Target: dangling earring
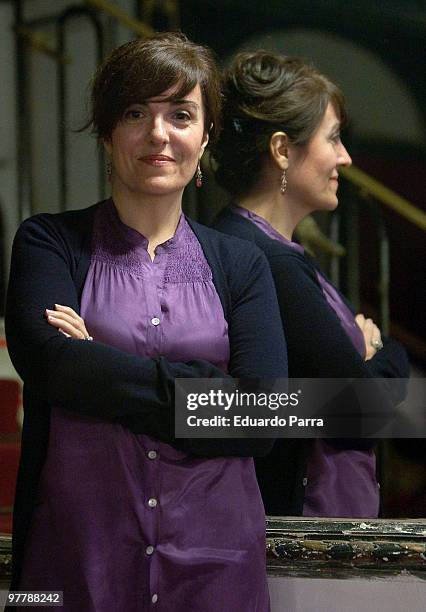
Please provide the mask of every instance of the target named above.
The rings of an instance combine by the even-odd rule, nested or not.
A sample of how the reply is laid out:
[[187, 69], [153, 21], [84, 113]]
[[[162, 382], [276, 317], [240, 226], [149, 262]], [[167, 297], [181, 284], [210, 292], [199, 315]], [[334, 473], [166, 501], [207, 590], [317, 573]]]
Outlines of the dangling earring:
[[109, 160], [106, 164], [106, 174], [109, 181], [111, 180], [112, 172], [112, 162], [110, 161]]
[[281, 178], [281, 183], [280, 190], [281, 194], [285, 194], [287, 188], [287, 184], [286, 169], [284, 169]]
[[197, 188], [201, 188], [202, 186], [202, 181], [203, 177], [200, 165], [200, 161], [199, 160], [197, 167], [196, 173], [195, 175], [196, 179], [195, 183]]

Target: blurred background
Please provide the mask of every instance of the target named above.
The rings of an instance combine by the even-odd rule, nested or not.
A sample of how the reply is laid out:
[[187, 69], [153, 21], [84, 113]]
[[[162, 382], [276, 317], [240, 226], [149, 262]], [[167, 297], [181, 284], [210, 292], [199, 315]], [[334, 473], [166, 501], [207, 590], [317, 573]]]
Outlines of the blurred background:
[[[97, 64], [111, 48], [137, 36], [146, 36], [155, 31], [180, 29], [193, 40], [211, 46], [222, 67], [237, 50], [262, 48], [308, 59], [340, 85], [346, 95], [351, 122], [342, 136], [355, 165], [344, 173], [339, 192], [339, 207], [336, 213], [316, 216], [298, 230], [298, 239], [318, 256], [326, 271], [360, 311], [376, 320], [384, 333], [390, 333], [407, 347], [414, 377], [426, 376], [425, 272], [426, 84], [426, 8], [424, 0], [356, 0], [347, 4], [337, 0], [69, 0], [0, 0], [0, 317], [5, 312], [3, 307], [12, 239], [20, 221], [33, 214], [85, 207], [108, 196], [104, 154], [89, 134], [75, 132], [86, 120], [87, 84]], [[384, 517], [426, 517], [426, 446], [423, 439], [381, 441], [379, 451]], [[19, 453], [20, 382], [7, 357], [4, 332], [0, 329], [0, 531], [10, 531], [14, 481]], [[185, 198], [186, 211], [202, 222], [209, 223], [228, 198], [215, 184], [205, 155], [203, 189], [189, 188]]]

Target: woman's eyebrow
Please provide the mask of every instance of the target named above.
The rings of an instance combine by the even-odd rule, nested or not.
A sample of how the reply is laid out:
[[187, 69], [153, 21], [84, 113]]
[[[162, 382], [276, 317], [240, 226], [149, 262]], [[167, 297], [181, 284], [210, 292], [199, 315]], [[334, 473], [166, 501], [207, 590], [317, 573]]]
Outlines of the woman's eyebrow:
[[188, 105], [194, 108], [194, 109], [198, 109], [199, 107], [198, 103], [194, 102], [194, 101], [183, 98], [184, 99], [173, 99], [169, 101], [174, 105], [181, 105], [183, 104]]
[[181, 99], [175, 99], [167, 98], [165, 99], [149, 99], [145, 101], [139, 103], [135, 103], [135, 105], [146, 106], [153, 104], [169, 103], [174, 106], [184, 105], [192, 107], [195, 110], [199, 110], [200, 106], [197, 102], [183, 98]]

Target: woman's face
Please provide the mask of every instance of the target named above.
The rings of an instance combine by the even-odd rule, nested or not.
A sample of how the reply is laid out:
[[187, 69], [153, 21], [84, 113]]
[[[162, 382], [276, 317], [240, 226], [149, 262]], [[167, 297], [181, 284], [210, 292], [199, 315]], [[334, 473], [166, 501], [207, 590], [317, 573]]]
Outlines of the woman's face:
[[340, 123], [333, 106], [329, 103], [321, 123], [308, 143], [304, 146], [291, 145], [288, 150], [288, 164], [287, 178], [288, 184], [286, 194], [287, 199], [293, 202], [298, 206], [309, 211], [320, 210], [334, 210], [338, 203], [337, 195], [338, 183], [338, 174], [340, 166], [349, 166], [352, 161], [346, 149], [340, 139]]
[[107, 151], [111, 158], [113, 170], [112, 178], [114, 190], [118, 190], [122, 195], [137, 196], [155, 196], [180, 194], [193, 177], [199, 160], [208, 141], [208, 137], [204, 127], [204, 109], [199, 84], [180, 101], [165, 100], [171, 97], [176, 85], [159, 96], [129, 107], [113, 131], [109, 140], [104, 143]]

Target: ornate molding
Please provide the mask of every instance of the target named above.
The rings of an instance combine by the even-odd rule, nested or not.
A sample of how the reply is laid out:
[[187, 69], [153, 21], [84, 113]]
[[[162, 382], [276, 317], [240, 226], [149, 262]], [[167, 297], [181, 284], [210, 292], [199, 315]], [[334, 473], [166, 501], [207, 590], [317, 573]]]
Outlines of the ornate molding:
[[11, 536], [4, 534], [0, 534], [0, 588], [5, 588], [9, 584], [11, 576], [12, 555], [11, 550], [12, 545]]
[[426, 523], [424, 519], [414, 520], [356, 520], [271, 517], [267, 519], [267, 559], [268, 573], [275, 575], [292, 575], [318, 577], [379, 576], [409, 572], [426, 580]]

